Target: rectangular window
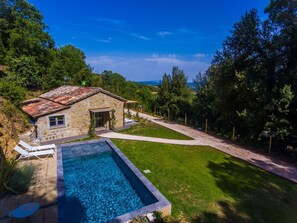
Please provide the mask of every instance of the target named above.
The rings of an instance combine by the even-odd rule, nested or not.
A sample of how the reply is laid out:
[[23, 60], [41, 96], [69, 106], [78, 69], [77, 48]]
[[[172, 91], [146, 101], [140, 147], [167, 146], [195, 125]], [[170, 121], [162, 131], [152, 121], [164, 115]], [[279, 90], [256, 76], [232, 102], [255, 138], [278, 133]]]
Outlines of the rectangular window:
[[50, 127], [60, 127], [65, 126], [65, 117], [64, 115], [60, 115], [58, 116], [53, 116], [49, 117], [49, 121]]

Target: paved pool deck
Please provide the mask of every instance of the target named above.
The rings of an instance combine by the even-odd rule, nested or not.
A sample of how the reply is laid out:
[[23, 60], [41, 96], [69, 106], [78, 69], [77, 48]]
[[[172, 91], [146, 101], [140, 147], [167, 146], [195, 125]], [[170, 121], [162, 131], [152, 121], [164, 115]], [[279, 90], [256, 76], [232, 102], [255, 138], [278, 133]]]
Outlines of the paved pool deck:
[[[40, 160], [36, 159], [32, 160], [22, 160], [20, 165], [27, 164], [33, 164], [36, 168], [36, 173], [34, 177], [34, 182], [27, 193], [19, 196], [14, 197], [10, 197], [5, 200], [5, 206], [8, 210], [12, 210], [18, 206], [28, 202], [38, 202], [41, 206], [45, 205], [49, 205], [49, 207], [38, 210], [35, 214], [30, 217], [21, 219], [8, 219], [0, 220], [0, 222], [23, 223], [57, 223], [57, 166], [56, 153], [54, 157], [50, 157], [45, 160]], [[6, 215], [1, 209], [0, 211], [0, 218]]]

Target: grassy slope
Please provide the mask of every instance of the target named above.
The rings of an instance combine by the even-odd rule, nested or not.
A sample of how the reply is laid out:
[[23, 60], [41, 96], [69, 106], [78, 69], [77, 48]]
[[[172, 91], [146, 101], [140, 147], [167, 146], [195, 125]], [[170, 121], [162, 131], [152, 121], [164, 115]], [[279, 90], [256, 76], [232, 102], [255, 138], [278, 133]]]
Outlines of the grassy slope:
[[287, 222], [296, 222], [297, 216], [297, 185], [276, 176], [268, 173], [260, 169], [208, 147], [191, 146], [191, 147], [144, 142], [139, 142], [120, 140], [112, 140], [141, 171], [145, 169], [149, 169], [153, 172], [145, 176], [169, 199], [173, 206], [173, 216], [177, 217], [182, 211], [187, 219], [192, 222]]
[[159, 125], [152, 122], [146, 122], [148, 121], [144, 122], [140, 122], [139, 124], [133, 125], [130, 128], [118, 131], [118, 132], [128, 134], [144, 136], [154, 137], [170, 139], [191, 140], [192, 138], [189, 137], [177, 132]]

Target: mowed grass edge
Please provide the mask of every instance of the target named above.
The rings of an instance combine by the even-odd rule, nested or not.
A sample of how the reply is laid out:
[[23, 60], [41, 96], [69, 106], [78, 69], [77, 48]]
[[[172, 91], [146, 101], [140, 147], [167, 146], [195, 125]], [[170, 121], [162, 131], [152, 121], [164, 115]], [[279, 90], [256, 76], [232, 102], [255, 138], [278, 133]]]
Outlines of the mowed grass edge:
[[146, 176], [161, 192], [172, 204], [172, 216], [177, 219], [182, 215], [188, 222], [282, 222], [295, 223], [297, 218], [297, 185], [295, 184], [242, 161], [220, 152], [210, 147], [202, 146], [186, 146], [163, 144], [148, 142], [142, 142], [119, 140], [112, 140], [139, 169], [141, 171], [148, 169], [152, 172]]
[[142, 121], [137, 124], [130, 126], [129, 128], [117, 131], [117, 132], [126, 134], [144, 136], [162, 138], [171, 139], [188, 140], [192, 140], [192, 138], [175, 131], [157, 124], [153, 122], [149, 121]]

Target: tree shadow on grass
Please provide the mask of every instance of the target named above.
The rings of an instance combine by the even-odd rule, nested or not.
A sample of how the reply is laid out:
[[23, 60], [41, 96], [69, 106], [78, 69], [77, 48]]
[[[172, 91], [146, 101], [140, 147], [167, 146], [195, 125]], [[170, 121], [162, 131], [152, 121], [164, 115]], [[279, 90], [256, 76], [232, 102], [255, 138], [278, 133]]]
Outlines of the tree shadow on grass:
[[201, 216], [197, 216], [191, 219], [191, 222], [198, 223], [228, 223], [232, 222], [237, 223], [252, 223], [252, 221], [247, 217], [242, 216], [239, 214], [237, 212], [230, 204], [224, 201], [219, 201], [217, 205], [222, 213], [222, 215], [216, 214], [218, 213], [208, 212], [204, 212]]
[[223, 201], [218, 201], [217, 205], [221, 213], [216, 213], [206, 212], [199, 216], [193, 219], [193, 222], [267, 222], [296, 222], [297, 216], [297, 185], [281, 178], [268, 173], [256, 167], [250, 165], [235, 158], [229, 157], [220, 163], [209, 161], [208, 165], [211, 175], [215, 178], [216, 186], [222, 190], [222, 192], [229, 196], [234, 200], [233, 202]]

